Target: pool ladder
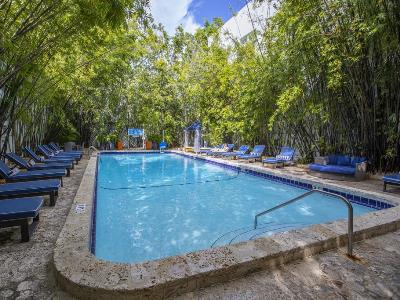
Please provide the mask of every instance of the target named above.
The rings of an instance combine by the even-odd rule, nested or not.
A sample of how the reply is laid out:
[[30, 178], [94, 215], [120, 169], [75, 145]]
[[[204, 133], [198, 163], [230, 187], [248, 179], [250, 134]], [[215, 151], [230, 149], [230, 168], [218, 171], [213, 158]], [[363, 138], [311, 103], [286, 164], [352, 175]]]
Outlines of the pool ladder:
[[348, 208], [348, 239], [347, 252], [348, 256], [352, 257], [353, 247], [352, 242], [353, 244], [353, 208], [351, 203], [345, 197], [318, 189], [314, 189], [312, 190], [292, 199], [278, 205], [272, 208], [259, 213], [255, 216], [254, 221], [254, 230], [256, 230], [258, 225], [258, 218], [269, 213], [305, 198], [306, 197], [312, 194], [317, 193], [328, 195], [340, 200], [346, 204]]

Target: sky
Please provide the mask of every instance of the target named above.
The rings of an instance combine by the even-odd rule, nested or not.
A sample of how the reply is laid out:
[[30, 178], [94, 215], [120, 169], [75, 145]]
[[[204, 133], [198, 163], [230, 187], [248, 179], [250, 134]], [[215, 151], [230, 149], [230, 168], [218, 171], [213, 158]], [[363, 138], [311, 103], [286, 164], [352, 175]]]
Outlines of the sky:
[[150, 0], [150, 9], [156, 23], [162, 23], [169, 34], [173, 35], [177, 26], [182, 25], [185, 31], [192, 33], [207, 21], [211, 21], [216, 17], [220, 17], [225, 22], [232, 17], [232, 11], [237, 12], [246, 4], [246, 0]]

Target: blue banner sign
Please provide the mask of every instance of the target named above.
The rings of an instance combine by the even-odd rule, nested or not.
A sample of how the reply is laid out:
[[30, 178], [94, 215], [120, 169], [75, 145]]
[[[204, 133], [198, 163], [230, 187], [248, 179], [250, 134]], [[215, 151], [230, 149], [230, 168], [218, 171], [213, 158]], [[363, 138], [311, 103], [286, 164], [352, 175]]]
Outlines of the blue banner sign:
[[133, 128], [129, 128], [128, 131], [128, 135], [131, 136], [143, 136], [144, 132], [144, 130], [143, 129]]

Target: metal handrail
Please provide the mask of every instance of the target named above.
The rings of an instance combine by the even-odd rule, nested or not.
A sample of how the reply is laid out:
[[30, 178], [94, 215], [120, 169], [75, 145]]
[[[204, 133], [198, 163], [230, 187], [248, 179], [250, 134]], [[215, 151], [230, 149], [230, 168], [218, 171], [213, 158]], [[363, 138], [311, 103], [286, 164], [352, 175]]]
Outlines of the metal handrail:
[[348, 255], [352, 257], [353, 244], [352, 246], [353, 236], [353, 208], [351, 203], [347, 199], [340, 195], [335, 194], [318, 189], [314, 189], [301, 195], [290, 200], [280, 204], [272, 208], [257, 214], [254, 219], [254, 229], [256, 229], [258, 224], [258, 218], [261, 216], [269, 213], [283, 207], [302, 199], [314, 193], [320, 193], [332, 196], [340, 199], [347, 205], [348, 209]]

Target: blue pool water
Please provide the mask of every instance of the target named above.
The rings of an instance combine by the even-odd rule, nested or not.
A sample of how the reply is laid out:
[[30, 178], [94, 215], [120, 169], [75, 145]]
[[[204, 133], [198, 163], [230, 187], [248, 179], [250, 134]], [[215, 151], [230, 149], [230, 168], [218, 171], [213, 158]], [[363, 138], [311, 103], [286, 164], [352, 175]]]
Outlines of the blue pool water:
[[[98, 162], [95, 239], [95, 254], [98, 258], [118, 262], [136, 262], [161, 258], [255, 238], [282, 231], [330, 221], [347, 217], [347, 209], [345, 204], [326, 195], [314, 194], [301, 201], [276, 211], [260, 218], [257, 230], [252, 229], [254, 216], [258, 213], [301, 194], [306, 190], [228, 169], [202, 161], [174, 154], [102, 154]], [[374, 210], [364, 206], [353, 204], [354, 215], [360, 215]]]

